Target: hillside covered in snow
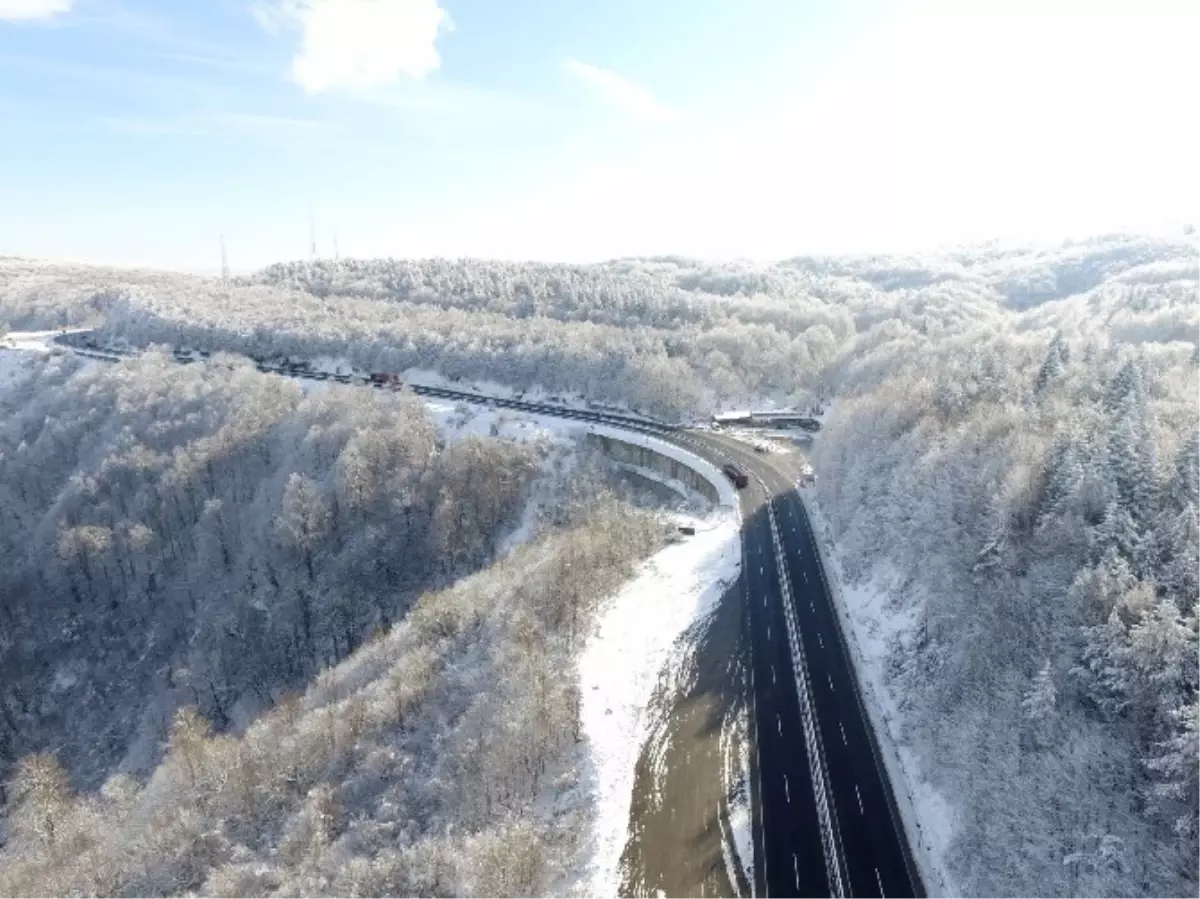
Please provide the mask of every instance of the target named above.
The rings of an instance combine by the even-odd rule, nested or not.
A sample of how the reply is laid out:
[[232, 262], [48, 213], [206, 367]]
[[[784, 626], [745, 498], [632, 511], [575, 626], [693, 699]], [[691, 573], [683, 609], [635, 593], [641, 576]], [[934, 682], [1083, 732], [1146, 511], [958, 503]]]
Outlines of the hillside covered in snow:
[[[923, 257], [800, 257], [768, 266], [655, 257], [584, 266], [396, 259], [281, 264], [235, 281], [0, 259], [0, 321], [24, 330], [94, 324], [108, 341], [347, 360], [367, 371], [424, 369], [442, 376], [577, 394], [684, 420], [733, 406], [805, 404], [817, 395], [833, 400], [812, 451], [819, 507], [855, 614], [879, 627], [881, 666], [905, 747], [948, 808], [943, 865], [964, 895], [1191, 895], [1197, 890], [1197, 519], [1200, 310], [1195, 240], [1116, 235], [1052, 247], [980, 246]], [[445, 833], [454, 785], [480, 776], [478, 746], [498, 720], [486, 706], [447, 742], [463, 768], [421, 768], [438, 731], [431, 722], [348, 762], [345, 721], [388, 734], [410, 713], [353, 660], [420, 658], [446, 699], [419, 705], [418, 717], [451, 707], [484, 655], [506, 672], [511, 641], [538, 649], [545, 695], [498, 675], [489, 688], [561, 711], [561, 727], [544, 740], [567, 740], [575, 710], [552, 686], [578, 647], [534, 612], [556, 594], [512, 565], [540, 572], [544, 553], [595, 567], [597, 589], [613, 590], [641, 551], [621, 535], [653, 526], [621, 504], [586, 509], [503, 565], [485, 568], [543, 469], [531, 445], [441, 445], [423, 415], [395, 399], [403, 426], [384, 425], [376, 398], [335, 404], [265, 380], [242, 362], [171, 372], [153, 355], [101, 376], [52, 361], [35, 378], [13, 376], [0, 433], [0, 550], [27, 598], [0, 607], [32, 635], [29, 644], [0, 646], [20, 696], [0, 709], [0, 727], [77, 710], [100, 719], [102, 706], [75, 700], [74, 650], [121, 674], [114, 706], [151, 683], [193, 693], [210, 720], [242, 736], [191, 743], [200, 724], [176, 720], [164, 754], [150, 744], [135, 747], [149, 782], [118, 782], [69, 805], [56, 768], [26, 770], [47, 805], [21, 819], [0, 892], [49, 886], [66, 849], [47, 848], [46, 815], [70, 807], [72, 835], [103, 822], [152, 821], [187, 797], [169, 844], [220, 862], [137, 848], [122, 874], [94, 868], [65, 883], [164, 892], [181, 883], [209, 892], [369, 892], [388, 882], [405, 892], [543, 889], [577, 849], [536, 838], [500, 813], [520, 795], [534, 807], [530, 754], [548, 744], [520, 745], [502, 793], [486, 792], [476, 839]], [[251, 751], [293, 732], [311, 762], [302, 801], [285, 776], [269, 793], [279, 816], [211, 837], [201, 824], [217, 802], [234, 823], [248, 820], [232, 775], [211, 801], [200, 786], [245, 758], [287, 771]], [[342, 662], [297, 705], [273, 707], [261, 696], [277, 683], [301, 688], [324, 665]], [[119, 734], [74, 762], [94, 787], [118, 757]], [[382, 784], [404, 770], [433, 778], [426, 794], [392, 796]], [[362, 796], [373, 797], [371, 833], [333, 822]], [[112, 624], [111, 604], [137, 603], [140, 643]], [[253, 653], [215, 652], [227, 627], [254, 635]], [[475, 880], [499, 857], [515, 861], [502, 881]], [[220, 615], [198, 614], [198, 596], [242, 597], [218, 603]], [[48, 591], [56, 619], [32, 614], [38, 591]], [[311, 791], [325, 777], [349, 786], [334, 798]], [[494, 611], [506, 602], [529, 611], [529, 625]], [[407, 585], [401, 599], [380, 592], [393, 575]], [[301, 864], [261, 868], [264, 851]], [[334, 704], [362, 696], [361, 719]], [[304, 596], [329, 602], [306, 618]], [[148, 558], [173, 572], [165, 583]]]

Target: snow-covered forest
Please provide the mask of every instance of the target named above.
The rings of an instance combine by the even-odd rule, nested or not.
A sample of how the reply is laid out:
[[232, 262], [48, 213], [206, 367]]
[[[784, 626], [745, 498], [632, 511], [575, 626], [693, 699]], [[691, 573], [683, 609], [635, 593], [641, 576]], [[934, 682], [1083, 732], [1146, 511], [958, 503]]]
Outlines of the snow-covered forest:
[[[1122, 300], [1123, 335], [1153, 333], [1155, 315], [1137, 316], [1136, 297], [1121, 286], [1105, 285], [1090, 297], [1064, 300], [1038, 310], [1037, 320], [1060, 326], [1054, 335], [982, 326], [937, 339], [899, 326], [887, 342], [864, 348], [849, 345], [835, 369], [836, 408], [814, 450], [820, 496], [848, 579], [876, 582], [906, 627], [892, 651], [890, 690], [906, 708], [905, 740], [918, 748], [924, 775], [955, 807], [957, 829], [947, 863], [968, 895], [1191, 895], [1197, 888], [1197, 573], [1198, 365], [1193, 344], [1118, 340], [1074, 313]], [[1195, 283], [1181, 282], [1168, 289], [1195, 297]]]
[[[471, 436], [443, 443], [416, 398], [339, 386], [312, 394], [229, 356], [185, 368], [151, 352], [112, 368], [64, 356], [40, 362], [0, 394], [0, 725], [0, 778], [8, 782], [0, 864], [0, 894], [348, 893], [543, 893], [576, 857], [580, 825], [549, 827], [578, 734], [578, 692], [571, 672], [595, 604], [629, 575], [630, 563], [655, 550], [665, 531], [655, 517], [614, 499], [597, 471], [575, 463], [568, 477], [547, 447]], [[508, 556], [497, 555], [533, 493], [544, 499], [542, 528]]]
[[[817, 394], [834, 400], [813, 450], [820, 504], [849, 579], [886, 588], [900, 628], [891, 656], [889, 689], [902, 699], [906, 740], [955, 814], [947, 868], [964, 894], [1191, 895], [1197, 891], [1197, 402], [1200, 328], [1195, 240], [1113, 236], [1052, 247], [977, 247], [918, 258], [799, 258], [767, 266], [658, 257], [579, 266], [463, 261], [344, 260], [280, 265], [236, 281], [0, 260], [0, 320], [20, 329], [94, 323], [111, 339], [273, 355], [344, 357], [369, 370], [433, 369], [444, 375], [565, 391], [677, 418], [745, 404], [803, 404]], [[421, 594], [485, 563], [535, 474], [530, 450], [509, 446], [439, 447], [416, 409], [380, 418], [375, 399], [328, 405], [238, 365], [179, 371], [155, 356], [110, 375], [74, 374], [58, 361], [6, 403], [0, 441], [0, 548], [27, 600], [0, 604], [36, 645], [3, 645], [4, 681], [20, 670], [8, 716], [82, 715], [108, 726], [101, 694], [73, 707], [74, 660], [87, 654], [131, 697], [147, 682], [197, 705], [216, 726], [245, 724], [273, 683], [296, 683], [358, 647], [324, 685], [258, 718], [242, 737], [192, 739], [197, 720], [178, 721], [163, 763], [145, 786], [126, 780], [74, 801], [59, 770], [41, 756], [21, 773], [33, 804], [0, 862], [0, 892], [36, 890], [272, 892], [464, 891], [546, 890], [545, 880], [483, 881], [476, 859], [510, 857], [505, 840], [536, 842], [544, 878], [565, 846], [531, 838], [489, 793], [479, 836], [447, 831], [451, 792], [468, 775], [430, 768], [421, 746], [380, 741], [379, 756], [347, 758], [339, 703], [361, 697], [369, 723], [386, 718], [387, 666], [405, 665], [407, 641], [428, 641], [437, 689], [468, 697], [454, 653], [508, 652], [505, 641], [531, 639], [492, 606], [547, 602], [518, 570], [597, 527], [596, 589], [610, 553], [618, 569], [636, 554], [604, 516], [633, 515], [617, 505], [440, 594]], [[271, 781], [272, 819], [212, 835], [204, 823], [241, 800], [231, 758], [278, 773], [293, 744], [311, 785], [346, 775], [338, 802], [375, 802], [360, 820]], [[360, 506], [344, 472], [360, 430], [377, 436], [355, 451], [377, 482]], [[255, 664], [213, 652], [227, 626], [255, 634]], [[339, 840], [332, 861], [321, 840], [361, 825], [363, 848], [389, 837], [393, 849], [346, 860], [355, 840]], [[102, 741], [91, 758], [67, 758], [95, 783], [115, 757]], [[503, 718], [488, 718], [447, 757], [470, 759], [470, 740], [492, 739]], [[108, 610], [114, 602], [146, 622], [136, 646]], [[393, 795], [395, 770], [420, 771], [421, 796]], [[94, 821], [131, 833], [129, 843], [96, 842]], [[246, 600], [250, 583], [282, 608], [268, 615]], [[429, 545], [460, 546], [455, 527], [467, 537], [449, 570]], [[439, 625], [432, 595], [466, 611]], [[20, 611], [45, 593], [57, 619]], [[318, 594], [330, 604], [306, 620], [304, 597]], [[387, 557], [394, 526], [416, 535]], [[371, 628], [391, 621], [391, 632], [360, 648]], [[394, 576], [407, 586], [401, 598], [380, 589]], [[196, 614], [201, 596], [225, 617]], [[465, 504], [480, 510], [460, 523], [451, 515]]]

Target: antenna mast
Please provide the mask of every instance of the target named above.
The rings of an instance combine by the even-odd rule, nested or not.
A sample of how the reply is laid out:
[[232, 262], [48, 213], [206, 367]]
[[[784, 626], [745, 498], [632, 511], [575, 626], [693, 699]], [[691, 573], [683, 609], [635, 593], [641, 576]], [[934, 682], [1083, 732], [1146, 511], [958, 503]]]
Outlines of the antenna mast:
[[228, 283], [230, 274], [225, 242], [223, 234], [220, 237], [221, 273], [221, 280], [223, 284]]

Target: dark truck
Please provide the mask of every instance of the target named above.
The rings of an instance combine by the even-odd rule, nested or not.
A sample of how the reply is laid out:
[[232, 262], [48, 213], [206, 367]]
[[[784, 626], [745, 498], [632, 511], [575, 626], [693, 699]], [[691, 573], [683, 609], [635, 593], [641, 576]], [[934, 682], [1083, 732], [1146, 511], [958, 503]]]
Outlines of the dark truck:
[[748, 484], [748, 476], [737, 466], [730, 462], [723, 465], [723, 471], [738, 489], [745, 488]]

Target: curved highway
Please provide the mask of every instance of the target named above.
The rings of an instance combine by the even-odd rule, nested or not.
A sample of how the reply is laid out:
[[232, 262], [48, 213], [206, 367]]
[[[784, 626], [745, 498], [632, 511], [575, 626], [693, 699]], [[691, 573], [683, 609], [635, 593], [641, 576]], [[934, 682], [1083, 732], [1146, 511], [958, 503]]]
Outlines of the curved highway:
[[[406, 385], [419, 394], [607, 424], [654, 435], [695, 452], [718, 467], [732, 460], [751, 475], [749, 486], [739, 491], [743, 517], [741, 597], [749, 640], [753, 716], [752, 787], [755, 863], [755, 896], [924, 896], [924, 891], [906, 839], [876, 739], [868, 719], [804, 506], [792, 479], [741, 442], [712, 432], [686, 430], [647, 418], [599, 409], [578, 409], [547, 403], [489, 397], [449, 388]], [[131, 352], [83, 345], [84, 334], [60, 335], [55, 341], [83, 355], [114, 361]], [[350, 381], [348, 376], [283, 371], [298, 377]], [[267, 372], [280, 370], [260, 361], [257, 366]], [[397, 385], [372, 384], [378, 389], [402, 389]]]
[[867, 717], [807, 515], [793, 480], [743, 443], [714, 433], [685, 432], [669, 437], [717, 463], [731, 459], [751, 475], [751, 485], [740, 492], [743, 516], [743, 584], [749, 630], [756, 746], [753, 796], [756, 802], [756, 894], [770, 896], [924, 896], [924, 889], [912, 858], [876, 739]]

